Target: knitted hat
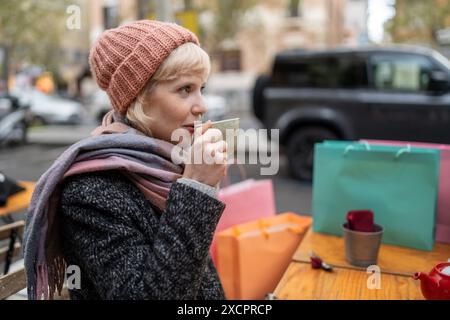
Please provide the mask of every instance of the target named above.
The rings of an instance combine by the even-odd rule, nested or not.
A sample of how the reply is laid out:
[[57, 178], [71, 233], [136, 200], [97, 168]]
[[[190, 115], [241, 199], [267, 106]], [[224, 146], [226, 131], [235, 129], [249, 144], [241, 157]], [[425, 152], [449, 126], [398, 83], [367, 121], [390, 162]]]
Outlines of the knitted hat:
[[191, 42], [200, 45], [197, 37], [190, 31], [174, 23], [163, 22], [150, 20], [142, 20], [105, 31], [97, 40], [90, 52], [89, 61], [92, 73], [99, 87], [107, 92], [114, 109], [124, 116], [127, 109], [136, 98], [157, 69], [173, 50], [184, 43]]

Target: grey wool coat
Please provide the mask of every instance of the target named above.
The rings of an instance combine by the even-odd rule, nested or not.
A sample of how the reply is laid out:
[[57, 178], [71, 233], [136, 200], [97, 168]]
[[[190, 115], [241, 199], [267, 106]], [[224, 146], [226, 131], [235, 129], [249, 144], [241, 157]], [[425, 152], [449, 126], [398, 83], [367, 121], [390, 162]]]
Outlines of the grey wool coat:
[[225, 299], [224, 292], [209, 254], [209, 249], [217, 223], [225, 207], [220, 201], [188, 183], [176, 182], [171, 187], [165, 212], [161, 214], [143, 195], [136, 186], [117, 170], [86, 173], [67, 178], [63, 185], [59, 204], [62, 217], [63, 251], [67, 264], [79, 266], [81, 273], [81, 288], [69, 290], [72, 299]]

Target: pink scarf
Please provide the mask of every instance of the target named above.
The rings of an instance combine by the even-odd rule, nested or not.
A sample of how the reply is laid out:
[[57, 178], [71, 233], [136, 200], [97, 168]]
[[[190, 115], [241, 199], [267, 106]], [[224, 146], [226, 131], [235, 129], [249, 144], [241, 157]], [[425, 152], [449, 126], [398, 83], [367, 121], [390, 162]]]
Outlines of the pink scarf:
[[24, 248], [25, 267], [27, 275], [28, 294], [30, 299], [52, 298], [55, 291], [61, 291], [63, 285], [66, 265], [63, 257], [58, 209], [61, 184], [66, 177], [82, 173], [115, 169], [120, 170], [134, 183], [148, 200], [161, 212], [165, 211], [166, 202], [171, 186], [182, 175], [183, 167], [172, 162], [171, 158], [174, 145], [168, 142], [149, 137], [125, 124], [124, 120], [112, 111], [105, 115], [101, 126], [97, 127], [91, 134], [92, 136], [76, 143], [63, 152], [53, 164], [40, 178], [36, 185], [28, 211], [23, 244]]
[[[122, 169], [124, 174], [134, 183], [148, 200], [162, 211], [165, 211], [166, 200], [170, 190], [171, 183], [182, 177], [181, 174], [176, 172], [169, 172], [158, 169], [150, 168], [133, 160], [125, 159], [119, 156], [112, 155], [106, 158], [86, 160], [75, 163], [69, 169], [64, 176], [65, 177], [81, 173], [117, 169]], [[143, 133], [131, 128], [123, 122], [114, 122], [114, 117], [118, 117], [114, 113], [114, 111], [110, 111], [103, 117], [102, 125], [93, 130], [90, 135], [94, 137], [105, 134], [122, 133], [133, 131], [137, 134], [144, 135]], [[161, 143], [161, 148], [165, 149], [165, 154], [169, 156], [173, 145], [165, 143]], [[152, 180], [147, 178], [152, 176]]]

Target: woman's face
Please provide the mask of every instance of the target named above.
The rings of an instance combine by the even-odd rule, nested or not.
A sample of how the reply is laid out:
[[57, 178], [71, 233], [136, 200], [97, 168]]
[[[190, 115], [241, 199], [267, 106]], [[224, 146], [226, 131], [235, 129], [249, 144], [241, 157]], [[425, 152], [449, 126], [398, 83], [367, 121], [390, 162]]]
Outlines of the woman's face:
[[205, 84], [203, 77], [195, 75], [186, 75], [170, 81], [159, 82], [147, 97], [148, 101], [144, 109], [145, 114], [152, 118], [151, 130], [154, 137], [163, 140], [171, 142], [171, 136], [173, 131], [179, 128], [184, 128], [190, 131], [192, 135], [194, 122], [200, 120], [201, 116], [208, 110], [201, 95]]

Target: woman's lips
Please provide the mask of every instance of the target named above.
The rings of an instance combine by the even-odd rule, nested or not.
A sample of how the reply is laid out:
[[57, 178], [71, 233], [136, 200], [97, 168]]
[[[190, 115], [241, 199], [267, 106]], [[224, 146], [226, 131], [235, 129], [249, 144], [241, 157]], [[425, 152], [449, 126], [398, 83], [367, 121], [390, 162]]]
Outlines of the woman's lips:
[[194, 133], [194, 127], [192, 126], [183, 126], [183, 128], [187, 130], [192, 134]]

